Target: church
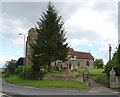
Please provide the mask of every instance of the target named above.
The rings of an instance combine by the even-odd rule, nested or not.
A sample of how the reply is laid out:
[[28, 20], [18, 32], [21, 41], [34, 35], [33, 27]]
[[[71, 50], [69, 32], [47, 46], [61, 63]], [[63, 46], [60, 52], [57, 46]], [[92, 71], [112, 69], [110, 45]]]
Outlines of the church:
[[[67, 57], [67, 61], [65, 62], [59, 61], [61, 60], [56, 60], [56, 61], [51, 63], [51, 66], [55, 69], [61, 70], [63, 68], [67, 68], [67, 67], [69, 63], [69, 67], [71, 70], [77, 68], [92, 68], [96, 67], [94, 65], [94, 58], [90, 52], [86, 52], [74, 51], [74, 50], [73, 48], [69, 48], [67, 55], [68, 55]], [[30, 66], [32, 65], [31, 56], [31, 49], [30, 44], [35, 41], [35, 38], [36, 40], [38, 34], [37, 33], [34, 28], [31, 28], [28, 32], [28, 34], [26, 44], [26, 51], [25, 60], [25, 64], [26, 66]]]

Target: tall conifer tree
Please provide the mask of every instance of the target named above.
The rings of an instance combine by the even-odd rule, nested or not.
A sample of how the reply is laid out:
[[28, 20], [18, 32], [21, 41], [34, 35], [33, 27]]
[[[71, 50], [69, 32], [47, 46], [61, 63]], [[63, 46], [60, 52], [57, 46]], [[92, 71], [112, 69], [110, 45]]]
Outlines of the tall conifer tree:
[[67, 48], [68, 44], [69, 43], [66, 43], [65, 32], [63, 26], [64, 23], [61, 20], [61, 16], [58, 16], [57, 11], [55, 9], [54, 5], [50, 2], [49, 1], [48, 7], [45, 13], [43, 11], [43, 14], [37, 23], [38, 25], [38, 27], [36, 27], [36, 31], [38, 34], [38, 38], [37, 36], [36, 42], [31, 45], [32, 49], [32, 58], [33, 66], [32, 66], [34, 70], [38, 71], [41, 67], [47, 67], [49, 72], [51, 71], [51, 62], [52, 62], [56, 60], [65, 60], [66, 56], [67, 58], [68, 46]]
[[119, 66], [120, 64], [120, 44], [119, 44], [117, 53], [118, 55], [117, 59], [118, 61]]

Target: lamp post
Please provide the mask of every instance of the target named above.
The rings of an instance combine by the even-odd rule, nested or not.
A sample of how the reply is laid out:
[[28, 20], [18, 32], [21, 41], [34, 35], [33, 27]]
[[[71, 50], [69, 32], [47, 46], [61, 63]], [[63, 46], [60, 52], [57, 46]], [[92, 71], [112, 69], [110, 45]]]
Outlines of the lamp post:
[[19, 33], [19, 35], [23, 35], [24, 37], [24, 41], [23, 54], [23, 79], [24, 77], [24, 70], [25, 58], [25, 34], [21, 33]]

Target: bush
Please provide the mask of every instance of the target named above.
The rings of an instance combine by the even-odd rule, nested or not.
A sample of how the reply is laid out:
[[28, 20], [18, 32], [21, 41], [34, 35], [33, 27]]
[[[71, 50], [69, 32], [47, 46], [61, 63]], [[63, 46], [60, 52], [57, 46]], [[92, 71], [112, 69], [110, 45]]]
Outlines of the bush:
[[42, 80], [44, 76], [47, 72], [46, 69], [42, 68], [39, 70], [39, 72], [34, 71], [31, 67], [25, 67], [27, 66], [22, 67], [24, 66], [19, 66], [16, 70], [16, 74], [18, 74], [20, 78], [29, 79], [35, 80], [39, 79]]
[[43, 68], [41, 68], [39, 72], [40, 77], [41, 81], [47, 72], [47, 70]]

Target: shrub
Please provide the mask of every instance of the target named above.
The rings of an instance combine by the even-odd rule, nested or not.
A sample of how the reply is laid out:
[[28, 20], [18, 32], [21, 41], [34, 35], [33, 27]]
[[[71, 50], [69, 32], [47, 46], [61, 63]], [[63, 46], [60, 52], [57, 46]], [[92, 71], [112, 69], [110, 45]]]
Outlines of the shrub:
[[40, 78], [38, 78], [42, 80], [45, 75], [47, 72], [47, 70], [43, 68], [41, 68], [39, 72]]
[[15, 74], [18, 74], [23, 71], [23, 66], [17, 66], [19, 67], [15, 70]]
[[42, 68], [39, 70], [39, 72], [34, 71], [30, 66], [28, 67], [24, 66], [23, 68], [23, 66], [19, 66], [16, 70], [16, 74], [18, 74], [20, 78], [28, 79], [37, 80], [38, 79], [42, 80], [44, 76], [47, 72], [46, 69]]

